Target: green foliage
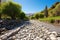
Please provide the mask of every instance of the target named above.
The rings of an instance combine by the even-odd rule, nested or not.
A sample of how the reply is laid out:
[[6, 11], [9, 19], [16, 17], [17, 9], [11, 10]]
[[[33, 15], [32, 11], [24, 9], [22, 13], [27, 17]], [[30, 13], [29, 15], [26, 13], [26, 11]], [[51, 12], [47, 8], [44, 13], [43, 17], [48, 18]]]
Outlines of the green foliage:
[[44, 12], [45, 17], [48, 17], [48, 9], [46, 5]]
[[60, 2], [56, 7], [55, 9], [56, 15], [56, 16], [60, 16]]
[[20, 14], [20, 19], [24, 19], [25, 17], [26, 16], [24, 12], [23, 12], [21, 13]]
[[44, 18], [44, 14], [40, 14], [40, 18]]
[[31, 15], [31, 19], [35, 19], [44, 18], [44, 14], [40, 13], [38, 13], [34, 14], [32, 17]]
[[3, 6], [2, 13], [7, 15], [11, 17], [13, 19], [15, 19], [16, 15], [20, 13], [21, 11], [21, 6], [12, 2], [9, 2], [7, 3]]
[[52, 6], [52, 7], [48, 9], [47, 6], [44, 8], [46, 9], [40, 12], [38, 12], [31, 17], [31, 19], [39, 19], [41, 21], [46, 21], [52, 23], [56, 22], [54, 21], [56, 20], [60, 20], [60, 2], [58, 2], [53, 5]]
[[1, 18], [2, 10], [1, 3], [0, 6], [0, 20]]
[[45, 10], [43, 10], [40, 12], [38, 13], [43, 13], [45, 17], [49, 16], [47, 17], [56, 16], [60, 16], [60, 2], [57, 2], [54, 4], [49, 8], [45, 7]]
[[49, 11], [55, 8], [57, 4], [58, 5], [60, 2], [56, 2], [56, 3], [52, 5], [49, 9]]
[[24, 19], [26, 16], [24, 12], [20, 12], [17, 16], [18, 19]]
[[38, 20], [42, 21], [46, 21], [50, 22], [52, 20], [60, 20], [60, 16], [57, 16], [53, 17], [41, 18]]
[[[49, 10], [49, 17], [50, 15], [55, 16], [60, 16], [60, 2], [58, 2], [56, 3], [50, 8], [48, 8], [52, 10]], [[51, 8], [53, 7], [54, 5], [54, 8]]]
[[2, 7], [2, 12], [0, 9], [0, 13], [2, 13], [2, 18], [7, 19], [7, 18], [12, 19], [17, 19], [28, 20], [28, 16], [27, 18], [24, 12], [22, 12], [21, 7], [21, 5], [11, 2], [7, 2], [9, 3], [3, 3], [1, 7]]
[[18, 18], [24, 20], [29, 20], [29, 19], [24, 12], [20, 12], [18, 15]]
[[35, 17], [33, 16], [31, 16], [30, 19], [35, 19]]
[[39, 14], [35, 14], [34, 17], [37, 19], [39, 19], [40, 15]]
[[26, 21], [29, 20], [29, 17], [25, 16], [24, 20]]
[[55, 21], [56, 20], [52, 19], [51, 18], [50, 23], [54, 23]]

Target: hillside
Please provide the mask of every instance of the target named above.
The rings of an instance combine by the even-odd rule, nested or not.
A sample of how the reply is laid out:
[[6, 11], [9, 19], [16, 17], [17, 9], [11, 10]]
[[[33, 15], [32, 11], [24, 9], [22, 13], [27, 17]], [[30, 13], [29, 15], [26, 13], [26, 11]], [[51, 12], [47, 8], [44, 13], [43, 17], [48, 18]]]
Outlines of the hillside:
[[[49, 8], [47, 7], [48, 12], [49, 16], [55, 16], [59, 15], [60, 16], [59, 12], [60, 14], [60, 2], [57, 2], [55, 3]], [[36, 14], [40, 14], [40, 13], [44, 14], [45, 8], [44, 10], [36, 13]]]
[[48, 9], [49, 15], [52, 16], [60, 16], [60, 2], [56, 2], [53, 6], [52, 4], [52, 7]]
[[58, 2], [54, 3], [49, 9], [47, 6], [47, 10], [46, 7], [45, 8], [44, 10], [36, 13], [33, 15], [39, 14], [37, 15], [44, 14], [45, 16], [45, 10], [46, 8], [47, 12], [48, 12], [48, 17], [54, 16], [52, 17], [56, 16], [60, 16], [60, 2]]
[[[35, 13], [32, 17], [31, 15], [31, 19], [37, 19], [44, 22], [53, 23], [54, 25], [59, 24], [60, 26], [60, 2], [57, 2], [55, 3], [49, 8], [46, 6], [44, 10], [40, 12]], [[47, 18], [46, 16], [47, 14]]]

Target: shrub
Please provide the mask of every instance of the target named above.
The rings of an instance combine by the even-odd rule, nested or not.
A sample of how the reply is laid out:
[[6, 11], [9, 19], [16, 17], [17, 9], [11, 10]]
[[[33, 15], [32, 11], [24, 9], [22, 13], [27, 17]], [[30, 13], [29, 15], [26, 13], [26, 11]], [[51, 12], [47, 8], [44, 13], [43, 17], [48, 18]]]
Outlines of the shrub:
[[30, 20], [28, 19], [30, 18], [26, 16], [24, 19], [26, 21]]
[[38, 13], [33, 16], [37, 19], [39, 19], [40, 15]]
[[44, 12], [45, 11], [44, 13], [45, 17], [48, 17], [48, 9], [46, 5]]
[[50, 23], [54, 23], [55, 21], [56, 20], [52, 19], [51, 18]]
[[40, 14], [40, 18], [44, 18], [44, 15], [42, 14]]
[[33, 16], [29, 17], [32, 19], [35, 19], [35, 17]]
[[14, 2], [10, 2], [6, 3], [4, 6], [3, 4], [2, 13], [4, 14], [11, 17], [11, 19], [16, 19], [16, 15], [18, 15], [21, 11], [21, 5], [13, 3]]

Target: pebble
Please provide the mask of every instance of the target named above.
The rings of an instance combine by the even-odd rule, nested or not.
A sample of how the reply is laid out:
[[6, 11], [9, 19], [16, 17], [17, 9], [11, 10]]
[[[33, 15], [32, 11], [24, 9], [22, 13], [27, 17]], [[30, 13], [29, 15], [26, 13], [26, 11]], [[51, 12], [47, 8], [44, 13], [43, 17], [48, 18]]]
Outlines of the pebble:
[[[25, 27], [23, 29], [19, 31], [18, 34], [15, 35], [12, 38], [15, 38], [15, 40], [57, 40], [57, 37], [56, 36], [57, 36], [57, 32], [54, 31], [52, 32], [49, 31], [49, 28], [46, 27], [41, 27], [41, 26], [39, 26], [39, 24], [36, 22], [34, 24], [30, 24], [30, 25], [25, 25]], [[34, 22], [34, 21], [33, 21]], [[16, 38], [15, 37], [16, 37]]]

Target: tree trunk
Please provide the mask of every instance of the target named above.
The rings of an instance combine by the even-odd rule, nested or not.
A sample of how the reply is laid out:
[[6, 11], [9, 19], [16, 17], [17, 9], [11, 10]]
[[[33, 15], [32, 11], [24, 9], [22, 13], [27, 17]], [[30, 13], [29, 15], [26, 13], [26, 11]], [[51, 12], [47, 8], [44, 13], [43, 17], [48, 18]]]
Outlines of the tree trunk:
[[48, 13], [47, 6], [45, 8], [45, 14], [44, 12], [45, 17], [48, 17]]
[[15, 16], [16, 15], [12, 15], [11, 17], [12, 19], [16, 19]]

